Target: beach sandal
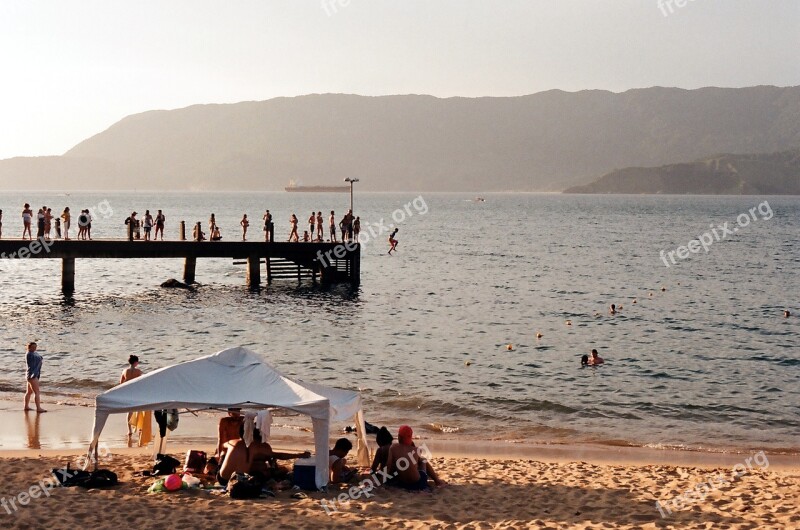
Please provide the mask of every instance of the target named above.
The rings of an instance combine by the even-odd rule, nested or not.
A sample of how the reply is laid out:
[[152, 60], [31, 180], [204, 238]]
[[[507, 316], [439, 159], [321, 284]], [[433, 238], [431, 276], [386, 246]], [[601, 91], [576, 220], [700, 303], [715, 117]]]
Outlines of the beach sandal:
[[307, 499], [309, 495], [301, 491], [300, 491], [293, 493], [290, 498], [297, 499]]

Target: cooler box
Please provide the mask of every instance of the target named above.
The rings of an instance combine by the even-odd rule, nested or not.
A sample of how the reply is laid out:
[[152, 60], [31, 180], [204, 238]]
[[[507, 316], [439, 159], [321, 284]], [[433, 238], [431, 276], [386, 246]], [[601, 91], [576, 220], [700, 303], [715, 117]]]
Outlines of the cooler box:
[[316, 480], [315, 482], [316, 459], [312, 457], [307, 459], [298, 459], [294, 461], [293, 472], [294, 484], [302, 489], [310, 491], [317, 491]]

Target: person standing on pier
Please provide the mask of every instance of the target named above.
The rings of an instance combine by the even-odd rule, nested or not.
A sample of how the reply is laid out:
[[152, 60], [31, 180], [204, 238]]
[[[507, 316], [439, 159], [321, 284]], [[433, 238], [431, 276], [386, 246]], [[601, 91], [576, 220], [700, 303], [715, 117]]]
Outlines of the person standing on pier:
[[60, 239], [62, 238], [61, 225], [61, 220], [58, 216], [54, 218], [55, 237], [56, 239]]
[[150, 241], [150, 237], [153, 224], [153, 218], [148, 209], [146, 209], [144, 219], [143, 218], [144, 226], [144, 233], [145, 231], [144, 240], [146, 241]]
[[46, 240], [50, 240], [51, 236], [50, 236], [52, 224], [52, 209], [48, 207], [45, 209], [44, 216], [45, 225], [44, 228], [45, 232], [44, 233]]
[[313, 239], [313, 236], [316, 232], [316, 215], [314, 211], [312, 211], [310, 216], [308, 220], [309, 226], [309, 235], [310, 233]]
[[0, 240], [2, 237], [2, 214], [3, 214], [2, 210], [0, 210]]
[[[92, 217], [89, 209], [86, 209], [85, 212], [86, 223], [85, 232], [85, 238], [92, 239], [91, 234], [92, 222], [93, 218]], [[137, 231], [138, 229], [138, 223], [137, 225]]]
[[272, 220], [272, 216], [269, 210], [266, 210], [263, 216], [265, 237], [265, 242], [274, 242], [274, 225]]
[[163, 241], [164, 228], [165, 224], [165, 216], [159, 208], [157, 215], [155, 219], [155, 229], [154, 240], [158, 239], [159, 231], [161, 235], [161, 240]]
[[61, 214], [61, 218], [65, 222], [63, 223], [64, 229], [64, 239], [65, 241], [69, 240], [69, 222], [71, 217], [69, 213], [69, 206], [67, 206]]
[[44, 237], [44, 232], [45, 224], [44, 217], [45, 219], [44, 210], [44, 206], [38, 210], [37, 215], [37, 239]]
[[69, 207], [65, 207], [60, 217], [63, 221], [64, 233], [64, 239], [69, 241], [69, 232], [71, 216]]
[[246, 241], [246, 236], [249, 225], [249, 221], [247, 217], [247, 214], [244, 214], [242, 219], [240, 222], [240, 224], [242, 228], [242, 241]]
[[30, 342], [27, 347], [26, 362], [26, 374], [27, 386], [24, 401], [24, 410], [27, 411], [31, 410], [29, 404], [31, 395], [34, 395], [37, 414], [47, 411], [41, 407], [40, 396], [40, 379], [43, 360], [42, 356], [37, 351], [37, 344], [34, 342]]
[[26, 231], [28, 234], [29, 240], [32, 239], [31, 229], [32, 215], [33, 217], [32, 211], [29, 204], [25, 202], [24, 207], [22, 212], [23, 224], [23, 233], [22, 238], [24, 239]]
[[298, 229], [298, 219], [295, 214], [292, 214], [290, 219], [291, 231], [289, 237], [289, 241], [292, 242], [292, 241], [296, 242], [299, 240]]
[[329, 220], [329, 230], [331, 242], [337, 242], [336, 231], [335, 212], [331, 210]]
[[317, 236], [317, 241], [322, 242], [324, 237], [323, 228], [323, 217], [321, 211], [318, 210], [316, 218]]
[[361, 227], [360, 226], [360, 217], [356, 217], [354, 221], [353, 222], [353, 235], [354, 241], [358, 242]]

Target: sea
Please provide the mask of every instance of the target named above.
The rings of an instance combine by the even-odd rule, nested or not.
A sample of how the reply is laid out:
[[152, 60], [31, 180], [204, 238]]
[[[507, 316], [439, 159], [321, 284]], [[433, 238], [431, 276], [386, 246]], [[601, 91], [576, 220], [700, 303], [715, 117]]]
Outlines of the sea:
[[[25, 344], [36, 339], [44, 358], [41, 382], [46, 402], [90, 408], [96, 395], [116, 384], [130, 354], [138, 354], [145, 372], [242, 344], [287, 373], [309, 381], [361, 391], [367, 421], [377, 425], [411, 424], [424, 436], [441, 439], [567, 444], [584, 443], [710, 451], [758, 450], [800, 455], [800, 196], [671, 196], [542, 194], [362, 193], [356, 184], [353, 208], [362, 225], [362, 278], [357, 288], [343, 283], [329, 288], [283, 279], [252, 293], [245, 286], [245, 266], [230, 259], [198, 259], [196, 291], [160, 288], [162, 281], [182, 278], [182, 259], [78, 259], [74, 295], [61, 294], [59, 259], [0, 260], [0, 399], [17, 404], [24, 389]], [[287, 240], [291, 213], [299, 217], [301, 233], [312, 210], [340, 216], [351, 206], [348, 193], [222, 192], [7, 192], [0, 195], [3, 239], [22, 236], [22, 203], [50, 206], [54, 211], [92, 209], [94, 238], [123, 238], [129, 213], [164, 210], [167, 240], [179, 237], [179, 221], [206, 226], [213, 211], [225, 240], [241, 239], [240, 219], [246, 212], [251, 221], [248, 239], [262, 241], [261, 218], [267, 208], [273, 213], [277, 240]], [[581, 367], [581, 357], [595, 348], [606, 363], [598, 367]], [[398, 249], [389, 256], [387, 238], [397, 228]]]

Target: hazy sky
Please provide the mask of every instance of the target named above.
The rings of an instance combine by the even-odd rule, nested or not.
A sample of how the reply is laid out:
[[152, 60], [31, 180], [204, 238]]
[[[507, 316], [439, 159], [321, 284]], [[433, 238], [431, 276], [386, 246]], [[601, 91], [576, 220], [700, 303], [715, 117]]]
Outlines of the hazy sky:
[[796, 0], [619, 0], [478, 1], [458, 0], [278, 0], [137, 0], [1, 0], [0, 17], [0, 158], [24, 155], [61, 154], [80, 141], [103, 130], [127, 115], [147, 110], [177, 108], [197, 103], [233, 102], [320, 92], [341, 92], [371, 95], [414, 93], [448, 96], [520, 95], [556, 88], [572, 91], [594, 87], [616, 91], [655, 85], [691, 88], [705, 86], [800, 85], [800, 3]]

